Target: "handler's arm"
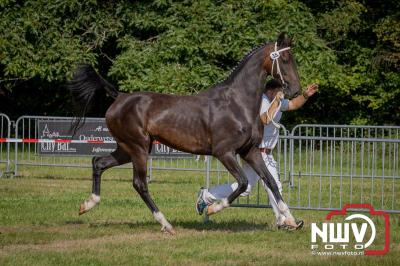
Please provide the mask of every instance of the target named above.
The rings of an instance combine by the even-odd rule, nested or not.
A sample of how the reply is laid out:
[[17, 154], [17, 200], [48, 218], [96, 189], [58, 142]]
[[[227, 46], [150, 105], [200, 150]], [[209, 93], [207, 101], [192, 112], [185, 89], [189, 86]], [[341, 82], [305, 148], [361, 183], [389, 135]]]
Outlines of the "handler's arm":
[[318, 85], [316, 84], [312, 84], [307, 87], [307, 89], [302, 93], [304, 94], [300, 95], [293, 99], [289, 101], [288, 110], [289, 111], [295, 110], [298, 109], [304, 105], [308, 98], [315, 94], [318, 90]]

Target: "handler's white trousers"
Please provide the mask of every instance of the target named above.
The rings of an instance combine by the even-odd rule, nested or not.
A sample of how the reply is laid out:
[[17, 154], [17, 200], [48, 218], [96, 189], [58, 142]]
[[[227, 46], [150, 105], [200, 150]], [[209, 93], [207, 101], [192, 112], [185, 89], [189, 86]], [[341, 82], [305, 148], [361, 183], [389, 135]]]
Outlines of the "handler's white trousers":
[[[226, 198], [238, 187], [238, 183], [236, 182], [231, 184], [227, 183], [215, 186], [210, 188], [203, 195], [203, 200], [209, 205], [216, 201], [221, 199]], [[282, 193], [282, 185], [279, 178], [277, 167], [277, 163], [271, 154], [268, 155], [264, 153], [261, 153], [264, 161], [269, 171], [275, 180], [277, 184], [280, 193]], [[248, 186], [245, 192], [244, 192], [239, 196], [248, 196], [253, 188], [257, 185], [257, 181], [260, 179], [256, 172], [247, 164], [245, 162], [243, 169], [248, 179]], [[277, 224], [282, 224], [286, 217], [280, 214], [278, 207], [272, 192], [262, 180], [261, 180], [263, 187], [267, 191], [270, 203], [275, 214], [277, 222]]]

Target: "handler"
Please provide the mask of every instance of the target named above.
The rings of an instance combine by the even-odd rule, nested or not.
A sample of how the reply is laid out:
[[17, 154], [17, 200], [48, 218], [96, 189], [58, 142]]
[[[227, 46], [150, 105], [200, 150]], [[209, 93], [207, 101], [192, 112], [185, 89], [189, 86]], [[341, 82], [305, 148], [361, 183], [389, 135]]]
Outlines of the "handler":
[[[279, 137], [279, 122], [283, 111], [290, 111], [295, 110], [303, 106], [307, 99], [313, 95], [318, 91], [318, 84], [313, 84], [309, 85], [302, 95], [300, 95], [291, 100], [284, 99], [281, 84], [275, 80], [271, 80], [266, 83], [260, 111], [260, 118], [264, 126], [263, 138], [259, 148], [266, 166], [276, 182], [281, 194], [282, 192], [282, 185], [280, 181], [277, 166], [277, 162], [273, 159], [272, 151], [276, 145]], [[196, 205], [197, 214], [202, 215], [205, 209], [214, 202], [224, 198], [231, 194], [238, 186], [237, 182], [230, 184], [228, 183], [212, 187], [209, 189], [201, 188], [198, 194]], [[303, 220], [296, 221], [297, 227], [285, 224], [285, 216], [281, 215], [272, 192], [262, 180], [262, 183], [269, 196], [269, 200], [276, 217], [276, 222], [278, 229], [295, 230], [303, 227]], [[259, 177], [251, 167], [245, 164], [243, 169], [249, 180], [247, 190], [240, 196], [248, 196], [259, 179]]]

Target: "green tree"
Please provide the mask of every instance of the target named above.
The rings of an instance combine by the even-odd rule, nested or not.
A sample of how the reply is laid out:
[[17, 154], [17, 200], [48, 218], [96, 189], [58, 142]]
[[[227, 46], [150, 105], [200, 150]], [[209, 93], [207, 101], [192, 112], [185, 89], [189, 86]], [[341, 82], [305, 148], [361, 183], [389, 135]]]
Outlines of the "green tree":
[[[10, 91], [16, 100], [17, 113], [27, 110], [36, 110], [37, 114], [68, 114], [69, 95], [63, 85], [72, 74], [77, 63], [90, 63], [123, 91], [151, 91], [181, 94], [192, 94], [207, 88], [219, 80], [225, 78], [240, 59], [252, 48], [267, 41], [274, 41], [279, 32], [285, 31], [295, 39], [293, 50], [296, 57], [303, 86], [311, 82], [320, 83], [320, 93], [300, 111], [287, 115], [285, 121], [289, 124], [308, 122], [323, 123], [352, 123], [399, 124], [399, 53], [399, 28], [392, 25], [399, 25], [399, 3], [393, 0], [378, 4], [373, 1], [334, 1], [330, 0], [314, 1], [309, 0], [295, 1], [272, 0], [268, 1], [235, 0], [219, 1], [214, 0], [188, 1], [157, 0], [153, 1], [88, 1], [66, 0], [32, 1], [0, 0], [0, 89]], [[19, 103], [28, 96], [32, 98], [32, 105]]]

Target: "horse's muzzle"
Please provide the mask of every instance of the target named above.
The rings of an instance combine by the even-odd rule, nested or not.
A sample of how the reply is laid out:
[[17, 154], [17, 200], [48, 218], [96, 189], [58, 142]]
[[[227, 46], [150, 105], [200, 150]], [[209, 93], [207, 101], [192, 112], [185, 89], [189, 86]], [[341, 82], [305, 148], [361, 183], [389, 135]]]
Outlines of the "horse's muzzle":
[[297, 90], [293, 93], [288, 84], [289, 83], [285, 83], [281, 86], [283, 87], [283, 91], [286, 96], [291, 99], [292, 98], [294, 98], [298, 96], [299, 94], [300, 96], [300, 90]]
[[293, 95], [293, 99], [294, 98], [300, 95], [301, 94], [300, 91], [296, 91]]

